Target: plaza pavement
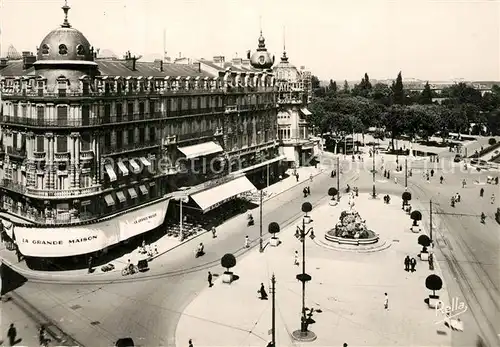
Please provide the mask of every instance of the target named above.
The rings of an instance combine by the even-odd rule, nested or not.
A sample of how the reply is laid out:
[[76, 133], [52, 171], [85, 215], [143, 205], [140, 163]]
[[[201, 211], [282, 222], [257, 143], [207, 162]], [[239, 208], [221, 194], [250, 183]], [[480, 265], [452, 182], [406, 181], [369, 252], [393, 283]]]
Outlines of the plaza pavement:
[[[425, 279], [430, 273], [441, 273], [438, 265], [433, 272], [428, 269], [428, 263], [420, 261], [417, 255], [421, 249], [417, 242], [418, 235], [410, 231], [411, 220], [401, 209], [398, 197], [392, 196], [394, 203], [386, 206], [381, 199], [373, 200], [365, 192], [355, 199], [355, 208], [367, 222], [367, 226], [392, 245], [381, 252], [363, 253], [336, 251], [322, 246], [325, 232], [334, 226], [342, 210], [347, 209], [347, 199], [343, 198], [338, 206], [334, 207], [325, 203], [311, 212], [312, 222], [318, 242], [306, 239], [306, 272], [313, 277], [306, 287], [306, 306], [321, 309], [322, 313], [315, 313], [313, 319], [317, 322], [309, 327], [319, 336], [316, 341], [302, 344], [292, 340], [290, 334], [299, 328], [301, 307], [301, 283], [294, 278], [301, 270], [301, 266], [294, 266], [294, 251], [298, 250], [301, 258], [301, 243], [294, 237], [295, 225], [301, 224], [301, 220], [277, 234], [282, 242], [278, 247], [266, 246], [264, 254], [255, 249], [240, 260], [232, 270], [240, 278], [231, 284], [224, 284], [219, 277], [212, 288], [206, 287], [185, 309], [178, 324], [176, 334], [176, 346], [187, 346], [188, 340], [193, 339], [194, 346], [265, 346], [270, 339], [269, 330], [271, 326], [271, 299], [264, 301], [258, 299], [257, 291], [262, 281], [270, 295], [269, 285], [272, 274], [276, 274], [276, 342], [278, 346], [341, 346], [345, 342], [352, 346], [451, 346], [450, 334], [444, 326], [434, 324], [440, 317], [423, 302], [430, 292], [425, 287]], [[403, 260], [407, 254], [417, 259], [416, 273], [404, 272]], [[443, 302], [448, 302], [446, 285], [439, 293]], [[383, 308], [385, 291], [389, 298], [389, 310]], [[220, 268], [219, 275], [225, 270]]]
[[1, 313], [0, 314], [0, 346], [8, 346], [8, 341], [7, 332], [11, 323], [14, 323], [17, 331], [18, 339], [23, 339], [16, 345], [21, 346], [38, 346], [38, 326], [28, 314], [11, 301], [4, 300], [3, 302], [0, 302]]
[[[16, 256], [15, 252], [7, 250], [4, 244], [0, 244], [0, 259], [7, 265], [19, 273], [24, 275], [28, 278], [37, 279], [58, 279], [62, 281], [70, 281], [73, 279], [80, 279], [84, 276], [89, 283], [94, 279], [101, 281], [108, 279], [115, 279], [121, 277], [121, 271], [126, 265], [129, 259], [135, 264], [140, 260], [146, 257], [139, 253], [138, 249], [123, 255], [110, 262], [115, 265], [114, 271], [104, 272], [101, 271], [101, 266], [95, 267], [93, 274], [88, 274], [88, 269], [81, 269], [61, 271], [56, 272], [52, 271], [34, 271], [28, 268], [24, 261], [19, 262]], [[303, 167], [296, 169], [299, 176], [299, 181], [292, 174], [293, 170], [289, 169], [287, 173], [289, 176], [274, 184], [264, 189], [266, 193], [264, 200], [265, 202], [292, 188], [302, 184], [307, 185], [311, 175], [314, 177], [322, 173], [323, 169], [320, 164], [319, 168], [311, 167]], [[199, 237], [208, 232], [198, 234], [181, 242], [178, 238], [167, 236], [161, 238], [155, 242], [150, 244], [151, 248], [157, 247], [159, 254], [153, 257], [150, 267], [157, 267], [167, 260], [164, 255], [176, 248]], [[234, 218], [246, 218], [246, 216], [239, 215]]]

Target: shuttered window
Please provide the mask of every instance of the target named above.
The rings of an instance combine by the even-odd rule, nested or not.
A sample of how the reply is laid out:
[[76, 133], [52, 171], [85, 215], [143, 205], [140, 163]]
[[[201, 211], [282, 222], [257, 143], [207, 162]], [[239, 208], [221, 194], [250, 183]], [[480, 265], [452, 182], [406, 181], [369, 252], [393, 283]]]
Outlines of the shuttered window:
[[89, 105], [82, 105], [82, 125], [90, 125], [90, 109]]
[[68, 121], [68, 107], [66, 106], [58, 106], [57, 109], [57, 121], [59, 125], [67, 125]]
[[44, 152], [45, 151], [44, 146], [44, 136], [36, 136], [36, 151], [40, 152]]

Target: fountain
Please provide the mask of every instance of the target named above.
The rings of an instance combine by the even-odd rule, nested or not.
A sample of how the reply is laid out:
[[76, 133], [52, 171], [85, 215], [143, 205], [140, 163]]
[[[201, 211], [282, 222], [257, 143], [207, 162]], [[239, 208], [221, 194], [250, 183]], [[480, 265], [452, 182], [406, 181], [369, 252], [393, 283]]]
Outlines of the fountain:
[[354, 210], [354, 202], [349, 203], [350, 208], [349, 211], [342, 211], [338, 222], [333, 229], [329, 230], [325, 235], [325, 238], [329, 241], [341, 244], [362, 245], [372, 244], [378, 242], [379, 238], [375, 233], [367, 228], [365, 219], [364, 221], [358, 212]]

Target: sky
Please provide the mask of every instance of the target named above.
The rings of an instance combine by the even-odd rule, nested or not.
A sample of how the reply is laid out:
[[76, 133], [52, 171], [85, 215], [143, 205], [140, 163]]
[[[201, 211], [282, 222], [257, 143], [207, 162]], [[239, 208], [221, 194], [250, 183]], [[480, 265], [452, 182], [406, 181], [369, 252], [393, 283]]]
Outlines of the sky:
[[[219, 54], [229, 59], [246, 56], [247, 51], [256, 49], [259, 32], [262, 27], [267, 47], [279, 60], [285, 43], [290, 62], [299, 67], [304, 65], [322, 80], [359, 80], [366, 71], [372, 79], [395, 78], [400, 70], [404, 78], [440, 81], [462, 78], [466, 80], [500, 80], [500, 0], [456, 1], [446, 0], [230, 0], [67, 0], [70, 7], [69, 21], [73, 27], [81, 31], [95, 48], [109, 49], [121, 57], [126, 50], [149, 59], [162, 56], [165, 31], [165, 45], [169, 56], [210, 59]], [[35, 51], [44, 36], [62, 23], [64, 0], [0, 0], [0, 24], [3, 56], [11, 43], [20, 52], [24, 50]]]

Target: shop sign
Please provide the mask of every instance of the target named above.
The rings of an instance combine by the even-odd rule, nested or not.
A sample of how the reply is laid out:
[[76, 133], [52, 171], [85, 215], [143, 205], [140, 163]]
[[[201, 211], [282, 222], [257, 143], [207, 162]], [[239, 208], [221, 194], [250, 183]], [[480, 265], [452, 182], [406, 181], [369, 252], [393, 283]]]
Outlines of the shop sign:
[[119, 242], [119, 237], [115, 222], [111, 221], [107, 221], [96, 224], [91, 227], [87, 226], [63, 228], [38, 228], [34, 227], [30, 228], [17, 226], [15, 231], [16, 235], [17, 244], [21, 253], [26, 256], [41, 257], [63, 257], [84, 254], [97, 251]]
[[117, 218], [118, 226], [120, 233], [120, 241], [123, 241], [129, 238], [151, 230], [161, 225], [164, 221], [169, 202], [168, 200], [148, 206], [136, 211], [131, 212]]

